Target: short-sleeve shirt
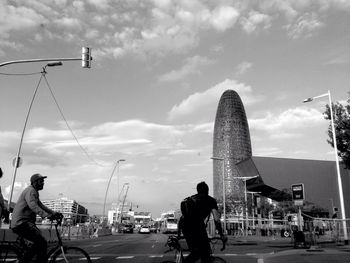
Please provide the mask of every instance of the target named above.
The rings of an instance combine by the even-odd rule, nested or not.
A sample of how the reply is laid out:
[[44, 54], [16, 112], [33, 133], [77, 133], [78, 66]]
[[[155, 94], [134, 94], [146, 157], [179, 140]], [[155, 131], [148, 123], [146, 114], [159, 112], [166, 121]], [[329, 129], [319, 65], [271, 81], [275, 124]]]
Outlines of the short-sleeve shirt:
[[184, 227], [188, 229], [205, 229], [206, 227], [205, 223], [205, 219], [207, 219], [211, 213], [212, 209], [218, 209], [217, 202], [214, 198], [208, 195], [201, 194], [197, 194], [192, 196], [191, 197], [195, 199], [196, 205], [196, 215], [195, 219], [189, 221], [185, 219], [184, 220]]

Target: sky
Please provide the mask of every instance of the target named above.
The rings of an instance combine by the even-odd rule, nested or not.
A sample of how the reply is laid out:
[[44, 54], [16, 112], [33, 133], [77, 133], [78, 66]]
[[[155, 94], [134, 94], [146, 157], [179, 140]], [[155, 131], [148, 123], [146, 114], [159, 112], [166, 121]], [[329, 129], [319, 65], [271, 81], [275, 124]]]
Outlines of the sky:
[[17, 154], [25, 121], [34, 91], [38, 87], [25, 130], [21, 151], [22, 165], [17, 170], [13, 198], [15, 202], [20, 192], [28, 185], [30, 176], [36, 172], [48, 176], [40, 195], [41, 199], [52, 199], [64, 196], [75, 200], [86, 207], [91, 215], [102, 214], [108, 180], [112, 178], [107, 196], [106, 211], [115, 202], [124, 184], [129, 184], [126, 201], [133, 204], [134, 211], [151, 211], [154, 217], [159, 217], [161, 212], [179, 208], [180, 201], [187, 196], [195, 193], [196, 183], [205, 180], [212, 191], [212, 154], [214, 121], [219, 100], [225, 90], [232, 89], [238, 92], [244, 104], [250, 130], [253, 156], [335, 161], [334, 150], [327, 142], [327, 130], [329, 122], [322, 116], [329, 98], [325, 97], [304, 104], [303, 99], [324, 94], [329, 90], [333, 101], [345, 102], [348, 97], [350, 78], [350, 2], [345, 0], [268, 0], [244, 1], [222, 0], [88, 0], [84, 1], [52, 0], [0, 1], [0, 62], [46, 58], [81, 58], [81, 47], [91, 47], [93, 60], [90, 68], [81, 68], [81, 61], [64, 61], [61, 67], [46, 67], [46, 74], [41, 73], [47, 62], [37, 62], [7, 65], [0, 68], [0, 162], [4, 175], [0, 182], [4, 196], [8, 199], [13, 173], [12, 160]]

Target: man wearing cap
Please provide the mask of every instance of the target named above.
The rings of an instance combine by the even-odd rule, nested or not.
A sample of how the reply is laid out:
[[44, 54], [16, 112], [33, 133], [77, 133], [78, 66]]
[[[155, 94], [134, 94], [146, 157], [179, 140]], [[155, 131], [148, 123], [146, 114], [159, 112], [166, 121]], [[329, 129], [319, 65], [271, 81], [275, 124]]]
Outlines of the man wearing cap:
[[[0, 189], [0, 227], [1, 229], [2, 219], [4, 216], [5, 220], [3, 221], [7, 221], [8, 219], [8, 212], [4, 202], [4, 200], [1, 190], [1, 186]], [[0, 178], [2, 178], [3, 174], [1, 167], [0, 168]]]
[[21, 194], [16, 204], [12, 215], [11, 226], [12, 231], [22, 237], [29, 240], [33, 243], [32, 249], [29, 254], [24, 256], [25, 258], [24, 262], [30, 262], [35, 253], [37, 256], [37, 262], [47, 262], [47, 243], [46, 239], [42, 236], [41, 232], [37, 227], [35, 223], [37, 214], [43, 218], [53, 218], [60, 214], [50, 209], [43, 204], [39, 199], [39, 195], [38, 191], [42, 190], [44, 186], [44, 180], [48, 176], [43, 176], [39, 174], [35, 174], [31, 176], [30, 181], [31, 185], [26, 188]]

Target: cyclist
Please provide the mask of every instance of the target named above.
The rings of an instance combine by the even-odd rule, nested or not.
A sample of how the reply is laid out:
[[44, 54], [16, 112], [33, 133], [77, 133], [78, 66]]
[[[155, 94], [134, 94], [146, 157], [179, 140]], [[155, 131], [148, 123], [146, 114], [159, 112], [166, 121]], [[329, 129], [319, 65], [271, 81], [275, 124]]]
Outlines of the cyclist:
[[218, 232], [223, 241], [226, 242], [228, 238], [224, 234], [221, 225], [220, 218], [218, 210], [217, 201], [213, 197], [209, 196], [209, 189], [208, 185], [204, 182], [197, 183], [197, 194], [190, 197], [194, 200], [195, 205], [194, 206], [195, 214], [191, 216], [187, 216], [183, 214], [179, 221], [179, 230], [178, 234], [183, 233], [189, 249], [190, 253], [188, 257], [185, 260], [186, 263], [195, 262], [199, 259], [204, 263], [211, 262], [210, 257], [211, 248], [206, 229], [206, 224], [205, 220], [209, 220], [210, 214], [213, 214], [215, 225]]
[[47, 217], [53, 219], [61, 216], [61, 214], [50, 209], [43, 204], [39, 199], [39, 195], [38, 191], [42, 190], [44, 186], [44, 179], [48, 177], [37, 174], [31, 175], [30, 181], [31, 185], [26, 188], [21, 194], [16, 204], [12, 215], [11, 226], [12, 231], [18, 235], [34, 243], [33, 244], [32, 248], [27, 255], [24, 256], [23, 262], [30, 262], [34, 255], [36, 254], [37, 258], [36, 262], [45, 263], [47, 262], [47, 240], [42, 236], [41, 232], [37, 227], [35, 223], [37, 214], [43, 218]]
[[[9, 214], [5, 205], [3, 196], [1, 190], [1, 186], [0, 189], [0, 229], [1, 227], [2, 219], [4, 216], [4, 222], [8, 221], [8, 214]], [[3, 174], [1, 167], [0, 168], [0, 178], [2, 178]]]

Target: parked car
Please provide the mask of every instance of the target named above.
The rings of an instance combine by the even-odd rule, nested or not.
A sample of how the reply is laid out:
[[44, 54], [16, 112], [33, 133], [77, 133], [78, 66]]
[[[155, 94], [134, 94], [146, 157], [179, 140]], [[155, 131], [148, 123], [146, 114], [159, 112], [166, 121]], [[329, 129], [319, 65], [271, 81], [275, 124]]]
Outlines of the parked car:
[[144, 225], [140, 227], [139, 232], [140, 233], [150, 233], [150, 227], [145, 225]]
[[125, 233], [133, 233], [133, 230], [134, 228], [132, 224], [125, 224], [122, 228], [122, 232]]

